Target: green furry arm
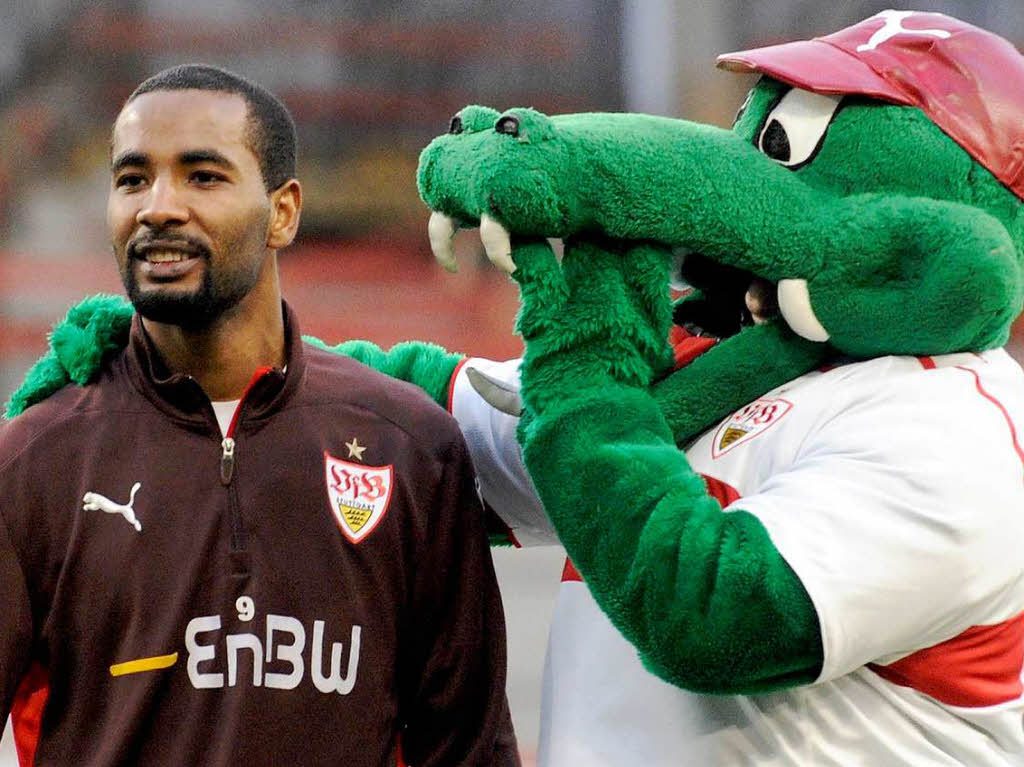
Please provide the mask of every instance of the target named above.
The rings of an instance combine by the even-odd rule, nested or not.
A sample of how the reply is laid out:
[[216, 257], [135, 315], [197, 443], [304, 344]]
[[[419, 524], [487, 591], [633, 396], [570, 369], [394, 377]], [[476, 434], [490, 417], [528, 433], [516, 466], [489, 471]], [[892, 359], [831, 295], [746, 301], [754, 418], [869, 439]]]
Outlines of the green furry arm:
[[561, 540], [601, 608], [639, 651], [646, 667], [669, 682], [691, 690], [714, 693], [756, 693], [812, 682], [820, 672], [823, 656], [816, 612], [802, 584], [775, 548], [758, 518], [741, 511], [724, 513], [673, 443], [671, 433], [650, 396], [640, 389], [607, 383], [555, 402], [534, 418], [524, 434], [524, 460]]
[[[651, 671], [679, 686], [702, 692], [755, 693], [812, 682], [820, 672], [823, 657], [817, 615], [802, 584], [777, 551], [757, 518], [742, 511], [724, 513], [675, 445], [673, 433], [646, 386], [664, 361], [664, 352], [656, 348], [654, 339], [663, 338], [668, 302], [656, 295], [664, 284], [664, 256], [653, 247], [641, 246], [610, 254], [605, 243], [568, 243], [562, 273], [546, 245], [520, 247], [515, 254], [524, 301], [519, 325], [527, 342], [523, 368], [523, 395], [527, 411], [521, 431], [526, 465], [561, 539], [600, 607], [637, 649]], [[662, 275], [654, 261], [662, 257]]]
[[331, 352], [351, 357], [374, 369], [391, 377], [414, 384], [425, 391], [433, 400], [446, 410], [448, 405], [449, 385], [454, 371], [465, 355], [449, 352], [438, 345], [426, 342], [412, 341], [399, 343], [386, 352], [371, 342], [359, 340], [351, 340], [332, 347], [311, 336], [303, 336], [307, 342]]
[[44, 356], [35, 363], [7, 404], [5, 416], [10, 419], [72, 382], [82, 385], [94, 379], [104, 358], [126, 346], [133, 310], [122, 297], [100, 294], [85, 299], [69, 311], [65, 318], [56, 325], [49, 339], [50, 347]]
[[[133, 309], [123, 297], [101, 294], [87, 298], [70, 310], [65, 318], [56, 325], [50, 337], [50, 349], [33, 366], [7, 404], [5, 416], [12, 419], [31, 405], [44, 399], [69, 383], [83, 385], [95, 379], [105, 359], [123, 348], [127, 343]], [[368, 341], [350, 341], [331, 347], [313, 336], [304, 336], [304, 341], [323, 349], [351, 357], [385, 374], [418, 386], [443, 407], [447, 407], [449, 380], [463, 355], [451, 353], [434, 344], [423, 342], [406, 342], [395, 345], [388, 353]]]

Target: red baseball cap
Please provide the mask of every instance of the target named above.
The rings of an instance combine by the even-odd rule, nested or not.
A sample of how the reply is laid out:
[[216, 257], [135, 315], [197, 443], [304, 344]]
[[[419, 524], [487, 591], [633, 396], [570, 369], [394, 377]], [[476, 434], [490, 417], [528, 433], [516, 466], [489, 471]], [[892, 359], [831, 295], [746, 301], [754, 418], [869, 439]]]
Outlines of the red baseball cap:
[[763, 73], [792, 86], [824, 94], [859, 94], [902, 105], [917, 107], [1016, 195], [1024, 199], [1024, 57], [1005, 38], [940, 13], [887, 10], [845, 29], [823, 37], [721, 55], [716, 65], [732, 71]]

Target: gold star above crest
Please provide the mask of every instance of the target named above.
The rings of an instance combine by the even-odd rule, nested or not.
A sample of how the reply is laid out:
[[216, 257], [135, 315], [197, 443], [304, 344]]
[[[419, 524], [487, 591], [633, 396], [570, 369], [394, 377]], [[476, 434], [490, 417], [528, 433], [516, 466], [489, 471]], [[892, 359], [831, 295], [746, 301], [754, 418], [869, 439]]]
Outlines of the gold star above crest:
[[359, 460], [363, 460], [362, 454], [365, 450], [367, 446], [360, 446], [358, 443], [357, 438], [353, 438], [351, 442], [345, 444], [349, 451], [347, 456], [351, 458], [353, 457]]

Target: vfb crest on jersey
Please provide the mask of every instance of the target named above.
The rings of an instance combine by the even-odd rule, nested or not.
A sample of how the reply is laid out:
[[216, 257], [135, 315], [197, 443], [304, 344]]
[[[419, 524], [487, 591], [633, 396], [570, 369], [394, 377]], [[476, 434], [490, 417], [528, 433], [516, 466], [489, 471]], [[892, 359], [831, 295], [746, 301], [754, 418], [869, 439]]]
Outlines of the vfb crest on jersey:
[[378, 525], [388, 509], [393, 487], [393, 465], [376, 467], [353, 463], [338, 459], [325, 452], [325, 475], [330, 508], [341, 530], [352, 543], [359, 543]]
[[792, 404], [786, 400], [777, 398], [762, 398], [751, 403], [736, 412], [720, 425], [712, 445], [712, 457], [717, 458], [732, 449], [751, 440], [775, 423], [792, 408]]

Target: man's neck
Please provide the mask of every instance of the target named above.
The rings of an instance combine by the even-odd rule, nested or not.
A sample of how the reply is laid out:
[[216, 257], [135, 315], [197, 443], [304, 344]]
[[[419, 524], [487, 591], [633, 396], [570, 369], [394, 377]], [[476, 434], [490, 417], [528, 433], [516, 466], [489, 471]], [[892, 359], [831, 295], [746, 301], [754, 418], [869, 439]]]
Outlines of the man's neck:
[[184, 329], [179, 326], [142, 319], [143, 325], [169, 371], [191, 376], [198, 382], [211, 400], [235, 400], [242, 396], [257, 369], [266, 366], [283, 368], [285, 363], [284, 317], [276, 280], [271, 290], [257, 288], [231, 310], [208, 327], [198, 330]]

